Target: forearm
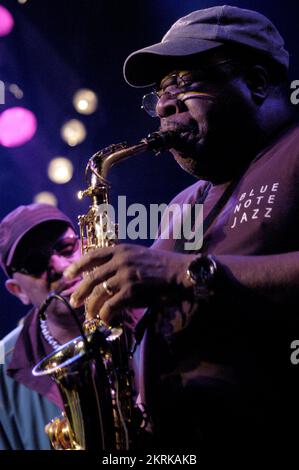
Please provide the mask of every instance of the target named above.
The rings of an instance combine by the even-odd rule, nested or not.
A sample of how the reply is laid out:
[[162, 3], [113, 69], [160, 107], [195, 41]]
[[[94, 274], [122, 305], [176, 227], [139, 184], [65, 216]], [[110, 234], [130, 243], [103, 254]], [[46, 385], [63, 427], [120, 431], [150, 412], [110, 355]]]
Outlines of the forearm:
[[220, 271], [223, 271], [223, 282], [219, 281], [220, 289], [221, 284], [233, 294], [243, 296], [247, 294], [258, 295], [278, 303], [288, 302], [299, 299], [299, 252], [293, 252], [284, 254], [261, 256], [244, 256], [220, 255], [215, 257], [220, 266]]

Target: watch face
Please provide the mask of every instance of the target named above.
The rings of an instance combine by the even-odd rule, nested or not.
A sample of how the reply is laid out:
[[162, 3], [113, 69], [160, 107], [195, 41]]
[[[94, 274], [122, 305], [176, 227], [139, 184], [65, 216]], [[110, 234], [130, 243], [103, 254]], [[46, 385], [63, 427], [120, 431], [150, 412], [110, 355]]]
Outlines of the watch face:
[[209, 287], [211, 283], [214, 278], [217, 266], [213, 258], [211, 257], [201, 256], [192, 261], [188, 269], [189, 270], [189, 274], [193, 282], [202, 286]]
[[193, 290], [195, 300], [202, 301], [208, 301], [214, 294], [213, 286], [217, 269], [217, 265], [215, 261], [212, 256], [208, 255], [209, 256], [200, 256], [191, 262], [187, 271], [189, 278], [194, 285]]

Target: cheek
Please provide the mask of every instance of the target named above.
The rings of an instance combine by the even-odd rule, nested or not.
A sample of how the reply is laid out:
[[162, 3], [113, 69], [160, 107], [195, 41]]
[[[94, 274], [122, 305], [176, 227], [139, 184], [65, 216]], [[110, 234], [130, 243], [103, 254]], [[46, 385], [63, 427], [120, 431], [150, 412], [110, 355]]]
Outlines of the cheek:
[[45, 298], [48, 294], [48, 290], [47, 285], [45, 281], [37, 281], [37, 282], [28, 287], [28, 292], [31, 299], [33, 303], [38, 303]]
[[199, 99], [195, 100], [195, 99], [188, 102], [188, 107], [189, 113], [193, 121], [196, 121], [200, 130], [205, 132], [209, 126], [209, 118], [215, 106], [213, 102], [209, 101], [204, 101]]

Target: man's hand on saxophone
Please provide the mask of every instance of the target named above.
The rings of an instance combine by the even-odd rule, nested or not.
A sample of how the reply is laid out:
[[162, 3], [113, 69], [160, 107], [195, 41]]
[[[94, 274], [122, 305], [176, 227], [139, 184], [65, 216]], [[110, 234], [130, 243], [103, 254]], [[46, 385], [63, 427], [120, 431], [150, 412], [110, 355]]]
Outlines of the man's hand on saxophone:
[[68, 279], [73, 279], [85, 271], [93, 274], [85, 277], [71, 297], [71, 303], [73, 307], [79, 307], [88, 297], [88, 311], [92, 318], [98, 316], [109, 325], [122, 309], [128, 307], [145, 307], [160, 304], [171, 304], [193, 298], [193, 284], [187, 273], [188, 267], [195, 256], [168, 252], [130, 244], [121, 244], [114, 246], [95, 249], [67, 268], [63, 275]]

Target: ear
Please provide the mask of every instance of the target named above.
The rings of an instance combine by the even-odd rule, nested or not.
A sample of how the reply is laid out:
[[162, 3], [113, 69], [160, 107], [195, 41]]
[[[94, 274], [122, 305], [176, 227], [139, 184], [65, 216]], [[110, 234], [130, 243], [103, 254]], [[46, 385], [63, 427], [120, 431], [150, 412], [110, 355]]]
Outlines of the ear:
[[269, 93], [270, 89], [270, 79], [268, 71], [263, 66], [259, 65], [253, 65], [247, 72], [245, 77], [244, 77], [248, 87], [251, 93], [252, 97], [257, 104], [261, 104], [265, 100]]
[[19, 299], [24, 305], [28, 305], [32, 303], [31, 302], [28, 296], [17, 281], [14, 279], [9, 278], [11, 279], [6, 280], [5, 285], [6, 289], [13, 295], [19, 298]]

